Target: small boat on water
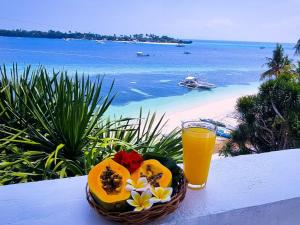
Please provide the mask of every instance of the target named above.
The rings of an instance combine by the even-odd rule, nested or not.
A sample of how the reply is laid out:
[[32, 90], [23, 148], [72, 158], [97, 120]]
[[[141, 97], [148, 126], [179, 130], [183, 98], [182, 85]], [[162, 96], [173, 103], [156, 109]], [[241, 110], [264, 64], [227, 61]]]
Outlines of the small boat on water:
[[191, 52], [185, 51], [184, 54], [191, 54]]
[[192, 76], [188, 76], [183, 80], [178, 83], [179, 86], [183, 86], [188, 88], [191, 89], [211, 89], [217, 87], [213, 84], [202, 81], [201, 80], [197, 78]]
[[138, 52], [135, 54], [139, 57], [146, 57], [151, 55], [147, 54], [146, 54], [142, 52]]
[[96, 43], [99, 44], [104, 44], [106, 43], [102, 40], [96, 40]]
[[185, 44], [179, 43], [175, 46], [178, 47], [185, 47]]

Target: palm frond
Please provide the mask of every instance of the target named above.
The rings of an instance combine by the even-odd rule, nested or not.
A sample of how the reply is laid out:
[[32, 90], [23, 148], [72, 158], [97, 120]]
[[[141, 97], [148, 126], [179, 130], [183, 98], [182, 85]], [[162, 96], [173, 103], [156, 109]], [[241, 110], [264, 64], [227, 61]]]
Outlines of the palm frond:
[[300, 39], [299, 39], [296, 44], [294, 48], [295, 48], [295, 55], [300, 55]]
[[265, 79], [266, 77], [270, 78], [274, 76], [274, 77], [278, 77], [279, 75], [283, 73], [291, 70], [292, 66], [292, 60], [286, 55], [284, 55], [284, 50], [282, 45], [281, 44], [277, 44], [275, 49], [273, 50], [273, 54], [271, 58], [269, 57], [266, 58], [266, 62], [267, 61], [264, 65], [268, 67], [268, 70], [266, 71], [261, 74], [261, 80]]

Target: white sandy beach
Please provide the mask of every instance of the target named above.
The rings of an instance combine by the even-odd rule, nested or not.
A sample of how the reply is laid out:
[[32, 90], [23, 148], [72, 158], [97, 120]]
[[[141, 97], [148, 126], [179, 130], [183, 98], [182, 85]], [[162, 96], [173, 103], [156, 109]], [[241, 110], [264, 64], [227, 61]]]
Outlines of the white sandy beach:
[[[167, 130], [171, 130], [177, 127], [181, 127], [181, 122], [189, 120], [196, 120], [200, 118], [207, 118], [219, 121], [230, 124], [231, 126], [235, 126], [237, 122], [235, 118], [234, 118], [236, 102], [237, 102], [238, 98], [243, 95], [235, 95], [233, 96], [229, 96], [223, 99], [215, 101], [194, 105], [189, 108], [179, 109], [175, 111], [166, 112], [166, 118], [168, 119]], [[255, 94], [254, 90], [251, 94]]]
[[[200, 118], [212, 119], [234, 127], [238, 124], [237, 117], [237, 113], [235, 109], [237, 100], [240, 97], [244, 95], [233, 95], [219, 100], [205, 103], [201, 103], [197, 105], [192, 106], [189, 108], [182, 109], [177, 111], [172, 111], [166, 112], [166, 118], [168, 119], [168, 123], [163, 132], [167, 133], [180, 126], [183, 121], [192, 120], [197, 120]], [[228, 141], [228, 139], [218, 137], [216, 143], [215, 150], [213, 155], [213, 159], [220, 158], [218, 153]], [[246, 93], [248, 94], [254, 94], [258, 91], [254, 90], [251, 92]]]

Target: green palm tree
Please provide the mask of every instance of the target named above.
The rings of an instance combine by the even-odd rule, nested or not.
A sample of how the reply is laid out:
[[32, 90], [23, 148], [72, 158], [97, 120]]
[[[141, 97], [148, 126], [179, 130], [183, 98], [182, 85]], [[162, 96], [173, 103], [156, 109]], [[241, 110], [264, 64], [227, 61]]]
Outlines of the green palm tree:
[[281, 44], [277, 44], [275, 49], [273, 51], [273, 55], [271, 58], [269, 57], [266, 58], [267, 61], [265, 65], [269, 68], [269, 69], [261, 74], [261, 79], [263, 79], [267, 77], [269, 77], [269, 78], [273, 76], [277, 77], [283, 72], [288, 71], [290, 70], [292, 65], [291, 61], [286, 54], [285, 56], [284, 54], [284, 50]]
[[299, 75], [300, 75], [300, 62], [299, 60], [295, 66], [295, 73]]
[[300, 55], [300, 39], [299, 39], [294, 48], [295, 48], [295, 55]]

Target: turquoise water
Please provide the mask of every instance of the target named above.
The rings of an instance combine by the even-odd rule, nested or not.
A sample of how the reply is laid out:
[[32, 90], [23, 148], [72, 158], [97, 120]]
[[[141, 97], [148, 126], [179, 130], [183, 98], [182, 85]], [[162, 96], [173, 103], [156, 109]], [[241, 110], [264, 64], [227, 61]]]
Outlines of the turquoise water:
[[[11, 64], [16, 61], [21, 68], [28, 64], [37, 66], [41, 64], [52, 70], [67, 70], [71, 73], [77, 71], [93, 77], [99, 75], [105, 75], [105, 89], [112, 80], [116, 80], [114, 91], [119, 94], [114, 102], [112, 110], [116, 112], [122, 111], [130, 113], [140, 106], [156, 109], [159, 111], [191, 101], [202, 101], [211, 99], [217, 96], [222, 97], [228, 92], [241, 91], [245, 88], [256, 88], [260, 73], [264, 70], [263, 66], [266, 56], [271, 56], [275, 43], [240, 42], [220, 41], [194, 41], [191, 45], [181, 48], [171, 45], [107, 42], [100, 44], [93, 41], [81, 40], [71, 40], [22, 38], [0, 37], [0, 63]], [[176, 84], [190, 73], [195, 73], [203, 80], [216, 84], [218, 88], [212, 91], [190, 91]], [[293, 44], [283, 44], [288, 55], [293, 56]], [[138, 50], [151, 55], [148, 57], [136, 57]], [[192, 54], [184, 54], [185, 50]]]
[[[119, 117], [122, 115], [125, 115], [129, 117], [136, 117], [139, 115], [139, 111], [142, 107], [144, 113], [151, 112], [157, 112], [160, 114], [167, 112], [177, 112], [183, 109], [192, 108], [193, 106], [197, 106], [217, 101], [221, 99], [225, 99], [229, 97], [241, 96], [256, 93], [254, 92], [258, 90], [260, 82], [250, 82], [249, 84], [239, 85], [233, 85], [218, 87], [210, 91], [204, 91], [200, 93], [194, 90], [179, 96], [173, 96], [153, 98], [148, 99], [141, 101], [131, 102], [125, 105], [115, 105], [110, 107], [108, 111], [108, 115]], [[215, 108], [216, 111], [223, 110]]]

